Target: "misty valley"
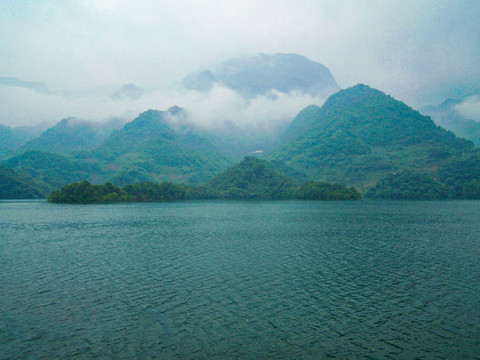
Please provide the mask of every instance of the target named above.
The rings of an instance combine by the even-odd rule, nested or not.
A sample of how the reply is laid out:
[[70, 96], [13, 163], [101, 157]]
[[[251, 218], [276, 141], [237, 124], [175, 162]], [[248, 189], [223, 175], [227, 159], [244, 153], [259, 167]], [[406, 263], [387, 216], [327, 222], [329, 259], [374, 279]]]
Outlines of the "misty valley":
[[[233, 126], [212, 129], [196, 126], [186, 109], [174, 106], [166, 111], [148, 110], [116, 130], [110, 122], [103, 126], [73, 119], [64, 120], [35, 138], [15, 147], [13, 131], [7, 128], [3, 130], [3, 160], [0, 166], [0, 199], [45, 198], [65, 185], [87, 181], [93, 184], [109, 183], [118, 186], [164, 182], [171, 182], [197, 193], [189, 198], [260, 199], [266, 200], [296, 198], [293, 188], [312, 181], [355, 188], [362, 196], [370, 198], [429, 200], [450, 199], [480, 199], [480, 155], [474, 143], [436, 125], [432, 120], [380, 91], [365, 85], [358, 85], [332, 94], [322, 107], [312, 105], [302, 110], [292, 121], [269, 132], [237, 128]], [[257, 158], [257, 162], [240, 162], [245, 156]], [[199, 189], [210, 188], [210, 194], [198, 194]], [[222, 194], [212, 194], [216, 185]], [[225, 172], [229, 174], [229, 179], [220, 180]], [[236, 171], [235, 166], [243, 167], [245, 171]], [[287, 182], [291, 188], [287, 191], [283, 188]], [[264, 187], [264, 195], [255, 187]], [[224, 186], [230, 186], [232, 191], [226, 191]], [[284, 195], [272, 195], [273, 191]]]
[[[187, 75], [177, 84], [182, 94], [211, 101], [225, 95], [232, 106], [215, 114], [175, 103], [160, 109], [146, 109], [124, 118], [112, 115], [100, 122], [71, 116], [47, 128], [0, 126], [0, 359], [155, 359], [365, 359], [479, 359], [480, 204], [480, 196], [480, 124], [458, 111], [466, 99], [449, 99], [439, 105], [415, 109], [380, 90], [363, 84], [341, 89], [327, 67], [296, 54], [259, 55], [231, 60]], [[77, 93], [53, 93], [46, 84], [0, 76], [0, 86], [63, 99], [76, 99]], [[108, 93], [105, 101], [123, 107], [142, 103], [149, 91], [129, 83]]]

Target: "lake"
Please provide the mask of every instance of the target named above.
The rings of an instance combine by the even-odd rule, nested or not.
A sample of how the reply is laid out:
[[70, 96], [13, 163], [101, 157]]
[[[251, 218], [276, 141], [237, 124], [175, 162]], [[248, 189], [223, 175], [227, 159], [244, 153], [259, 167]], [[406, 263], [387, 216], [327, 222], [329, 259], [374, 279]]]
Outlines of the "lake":
[[328, 359], [480, 359], [480, 201], [412, 202], [368, 201], [346, 202], [220, 202], [138, 203], [99, 205], [67, 205], [49, 204], [44, 201], [1, 201], [0, 209], [0, 359], [52, 359], [56, 358], [145, 359]]

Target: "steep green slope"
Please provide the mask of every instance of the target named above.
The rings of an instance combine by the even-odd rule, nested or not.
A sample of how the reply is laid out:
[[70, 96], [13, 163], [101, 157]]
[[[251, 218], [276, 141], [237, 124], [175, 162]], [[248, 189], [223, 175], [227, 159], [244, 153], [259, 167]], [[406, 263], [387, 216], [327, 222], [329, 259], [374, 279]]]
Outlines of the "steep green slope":
[[31, 151], [9, 159], [2, 163], [3, 166], [14, 169], [27, 175], [33, 179], [39, 184], [51, 191], [59, 188], [64, 185], [90, 178], [101, 171], [99, 167], [67, 157], [56, 154], [35, 151]]
[[390, 173], [403, 169], [417, 169], [421, 171], [434, 171], [451, 159], [473, 150], [473, 143], [457, 138], [454, 134], [439, 127], [428, 117], [423, 116], [405, 104], [377, 90], [364, 85], [358, 85], [332, 95], [321, 108], [310, 107], [301, 112], [293, 121], [285, 133], [286, 143], [273, 157], [305, 173], [310, 179], [344, 183], [364, 189]]
[[[91, 151], [84, 151], [63, 155], [39, 151], [29, 151], [4, 161], [4, 166], [23, 171], [52, 191], [66, 184], [87, 180], [97, 184], [109, 181], [118, 185], [122, 185], [148, 181], [173, 181], [197, 184], [205, 181], [229, 165], [231, 161], [219, 152], [211, 142], [209, 136], [187, 123], [183, 110], [174, 106], [166, 112], [151, 110], [143, 113], [135, 120], [125, 125], [122, 129], [114, 131], [102, 145]], [[72, 140], [76, 136], [71, 132], [72, 137], [66, 136], [64, 143], [62, 134], [65, 129], [79, 129], [79, 123], [65, 120], [30, 143], [33, 147], [47, 148], [59, 151], [70, 151], [72, 143], [81, 144]], [[92, 134], [89, 127], [83, 135]], [[84, 139], [93, 139], [85, 135]]]
[[14, 170], [0, 166], [0, 199], [27, 199], [44, 198], [48, 194], [48, 190], [35, 182], [33, 179], [24, 174], [20, 174]]
[[128, 123], [122, 128], [114, 132], [108, 137], [102, 145], [93, 151], [96, 157], [107, 159], [127, 153], [142, 147], [148, 141], [160, 138], [170, 140], [174, 139], [174, 133], [166, 121], [168, 114], [164, 112], [155, 110], [149, 110], [139, 115], [136, 119]]
[[213, 144], [209, 135], [196, 128], [187, 122], [185, 112], [180, 108], [174, 107], [166, 111], [149, 110], [141, 114], [134, 120], [112, 134], [103, 144], [92, 152], [78, 154], [77, 158], [100, 164], [105, 174], [102, 180], [111, 182], [120, 185], [142, 181], [171, 181], [197, 184], [210, 178], [215, 174], [224, 169], [230, 164], [229, 158], [221, 154]]

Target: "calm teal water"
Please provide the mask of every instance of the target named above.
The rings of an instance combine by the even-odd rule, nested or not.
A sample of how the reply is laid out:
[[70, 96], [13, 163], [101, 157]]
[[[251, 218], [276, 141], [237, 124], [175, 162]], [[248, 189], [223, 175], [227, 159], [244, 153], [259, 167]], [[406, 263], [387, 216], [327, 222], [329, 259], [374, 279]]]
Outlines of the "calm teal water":
[[253, 359], [318, 359], [327, 358], [414, 359], [480, 359], [480, 202], [194, 202], [72, 206], [48, 204], [40, 201], [0, 202], [0, 359], [108, 358]]

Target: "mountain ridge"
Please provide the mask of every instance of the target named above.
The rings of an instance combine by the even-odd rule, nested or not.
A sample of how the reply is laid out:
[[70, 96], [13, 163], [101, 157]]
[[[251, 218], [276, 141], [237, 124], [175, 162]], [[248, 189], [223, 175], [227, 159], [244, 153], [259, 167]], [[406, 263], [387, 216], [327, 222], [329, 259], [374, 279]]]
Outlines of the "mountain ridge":
[[[405, 173], [404, 184], [419, 174], [437, 177], [445, 171], [452, 180], [442, 180], [451, 189], [455, 189], [457, 196], [468, 193], [473, 195], [478, 173], [474, 172], [467, 176], [454, 178], [459, 170], [466, 173], [462, 161], [471, 158], [474, 164], [480, 160], [471, 156], [477, 151], [473, 144], [436, 125], [430, 117], [424, 116], [404, 103], [378, 90], [362, 84], [332, 94], [322, 107], [312, 105], [301, 110], [288, 126], [281, 137], [283, 142], [269, 153], [257, 152], [258, 156], [270, 160], [269, 165], [273, 170], [282, 172], [293, 178], [298, 183], [313, 182], [338, 183], [358, 188], [363, 193], [384, 178], [410, 170], [416, 174]], [[189, 113], [177, 105], [165, 111], [149, 110], [142, 113], [136, 118], [111, 134], [101, 145], [91, 150], [72, 152], [63, 156], [42, 152], [27, 152], [3, 162], [3, 166], [27, 172], [36, 181], [53, 189], [75, 181], [87, 180], [96, 184], [108, 181], [121, 186], [131, 183], [169, 181], [198, 185], [208, 181], [235, 162], [226, 149], [239, 134], [232, 133], [230, 139], [221, 139], [216, 135], [195, 125]], [[311, 192], [320, 186], [316, 184], [309, 188]], [[392, 181], [386, 185], [400, 183]]]
[[294, 91], [300, 91], [305, 93], [323, 96], [327, 96], [340, 89], [329, 69], [320, 63], [308, 59], [302, 55], [278, 53], [273, 55], [259, 54], [251, 57], [235, 58], [226, 61], [217, 69], [212, 69], [190, 74], [183, 79], [182, 84], [185, 88], [201, 91], [207, 91], [217, 84], [221, 84], [249, 98], [259, 95], [263, 95], [272, 90], [288, 93]]
[[306, 167], [308, 176], [317, 180], [339, 182], [364, 188], [371, 185], [390, 172], [413, 166], [412, 160], [426, 171], [433, 171], [450, 157], [459, 157], [465, 152], [473, 151], [474, 146], [471, 142], [456, 137], [453, 133], [439, 127], [431, 120], [405, 104], [380, 91], [362, 84], [338, 92], [329, 97], [322, 107], [309, 107], [300, 112], [287, 129], [285, 134], [291, 138], [272, 157], [298, 169]]

